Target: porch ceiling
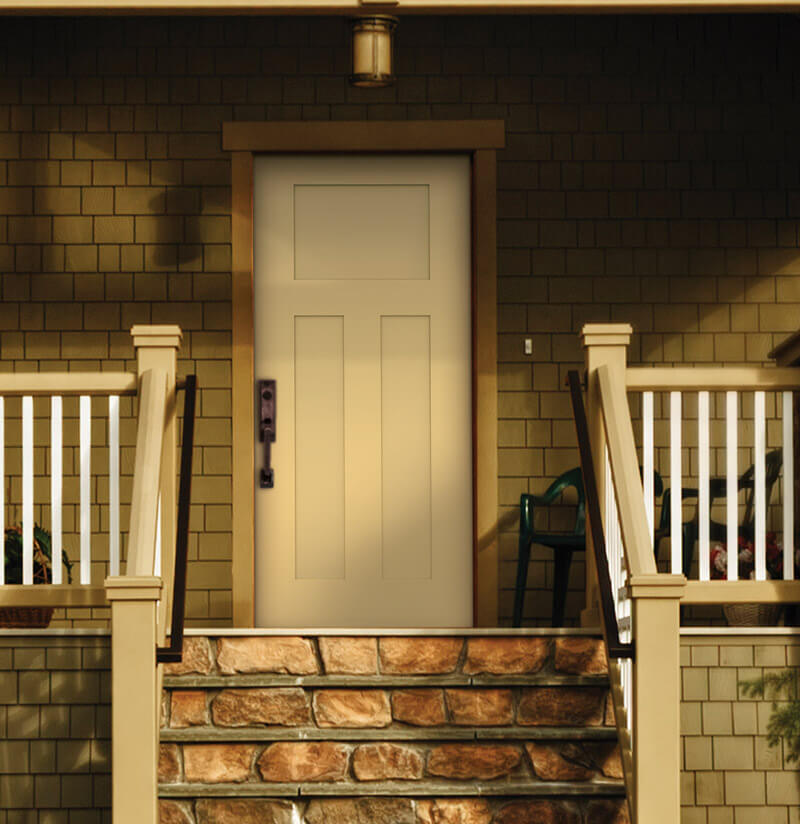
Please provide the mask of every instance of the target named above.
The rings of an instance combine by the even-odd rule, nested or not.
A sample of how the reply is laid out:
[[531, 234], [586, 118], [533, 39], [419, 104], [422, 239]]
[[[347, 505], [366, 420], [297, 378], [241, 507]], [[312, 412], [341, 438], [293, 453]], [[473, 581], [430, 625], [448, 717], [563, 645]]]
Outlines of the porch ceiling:
[[398, 0], [379, 1], [327, 0], [0, 0], [0, 14], [61, 14], [68, 13], [91, 14], [151, 14], [158, 13], [181, 14], [351, 14], [355, 12], [388, 11], [398, 14], [445, 13], [449, 14], [494, 13], [636, 12], [651, 13], [669, 12], [673, 13], [718, 12], [794, 12], [800, 10], [799, 0]]

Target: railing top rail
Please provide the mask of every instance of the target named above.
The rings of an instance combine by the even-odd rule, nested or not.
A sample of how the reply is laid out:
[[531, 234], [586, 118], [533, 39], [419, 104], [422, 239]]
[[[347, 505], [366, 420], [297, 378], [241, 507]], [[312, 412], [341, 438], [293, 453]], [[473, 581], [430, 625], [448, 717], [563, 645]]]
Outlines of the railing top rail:
[[722, 580], [702, 581], [692, 580], [687, 582], [683, 602], [687, 604], [698, 604], [773, 603], [797, 603], [800, 599], [800, 580], [766, 580], [762, 581], [750, 580], [738, 580], [734, 581]]
[[800, 370], [792, 368], [754, 367], [628, 367], [625, 372], [627, 389], [641, 391], [685, 391], [708, 390], [713, 391], [800, 390]]
[[52, 372], [40, 372], [36, 373], [0, 373], [0, 396], [11, 396], [97, 395], [101, 396], [116, 395], [136, 395], [138, 379], [135, 373], [121, 372], [110, 373], [96, 372], [76, 372], [72, 373]]
[[167, 397], [167, 373], [159, 368], [144, 371], [141, 377], [141, 395], [131, 507], [127, 575], [132, 576], [152, 576], [154, 572], [161, 467]]
[[629, 407], [623, 386], [614, 380], [608, 366], [603, 365], [597, 369], [601, 409], [619, 512], [620, 525], [628, 568], [631, 576], [656, 573], [652, 539], [645, 514], [642, 483], [638, 469], [638, 461]]

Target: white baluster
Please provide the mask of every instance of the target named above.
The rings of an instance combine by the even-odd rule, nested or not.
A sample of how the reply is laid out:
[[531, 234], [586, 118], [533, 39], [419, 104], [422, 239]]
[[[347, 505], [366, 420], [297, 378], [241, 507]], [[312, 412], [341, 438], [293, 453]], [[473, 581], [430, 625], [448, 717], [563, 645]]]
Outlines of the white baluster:
[[621, 588], [625, 586], [626, 582], [626, 570], [624, 550], [616, 498], [614, 496], [614, 514], [615, 544], [617, 552], [616, 568], [617, 572], [616, 576], [617, 580], [615, 599], [616, 607], [615, 612], [618, 618], [618, 622], [625, 617], [625, 600], [620, 597], [619, 593]]
[[754, 527], [755, 561], [754, 568], [756, 580], [766, 580], [766, 486], [765, 463], [766, 440], [765, 401], [765, 392], [756, 390], [754, 400], [754, 482], [755, 516]]
[[671, 559], [671, 573], [676, 574], [682, 573], [682, 499], [681, 492], [682, 482], [681, 459], [682, 442], [681, 421], [681, 393], [677, 391], [670, 391], [670, 482], [671, 486], [670, 529]]
[[655, 510], [654, 475], [653, 392], [643, 392], [642, 402], [643, 422], [643, 477], [645, 509], [650, 537], [654, 537], [654, 516]]
[[607, 551], [615, 621], [619, 619], [619, 590], [622, 584], [621, 565], [621, 542], [618, 527], [616, 499], [608, 451], [606, 448], [605, 455], [606, 479], [606, 517]]
[[604, 523], [606, 536], [606, 551], [609, 568], [609, 576], [611, 580], [612, 595], [615, 604], [616, 606], [615, 586], [615, 572], [613, 539], [611, 523], [611, 513], [612, 485], [613, 481], [611, 475], [609, 456], [607, 446], [604, 450], [604, 458], [603, 462], [604, 472]]
[[91, 584], [91, 397], [81, 395], [80, 400], [80, 584], [87, 585]]
[[53, 584], [61, 584], [63, 579], [62, 574], [62, 515], [63, 439], [62, 435], [63, 411], [63, 405], [61, 396], [51, 396], [51, 472], [50, 482], [51, 504], [51, 540], [52, 580]]
[[699, 391], [698, 396], [698, 464], [699, 476], [698, 480], [699, 542], [699, 574], [700, 580], [710, 580], [710, 496], [709, 492], [710, 474], [709, 397], [709, 391]]
[[625, 693], [624, 705], [626, 710], [627, 724], [630, 740], [631, 750], [633, 746], [633, 663], [631, 658], [623, 660], [623, 670], [626, 674], [624, 694]]
[[793, 432], [793, 393], [786, 390], [783, 394], [783, 494], [784, 498], [783, 507], [783, 559], [784, 579], [789, 580], [794, 579], [794, 472], [793, 459], [794, 455]]
[[23, 446], [23, 479], [22, 494], [23, 502], [22, 513], [23, 547], [22, 581], [23, 585], [33, 585], [33, 548], [34, 516], [33, 493], [33, 400], [31, 396], [24, 396], [22, 402]]
[[157, 511], [156, 534], [155, 542], [154, 565], [153, 575], [156, 577], [162, 577], [162, 563], [161, 559], [162, 551], [162, 537], [161, 514], [161, 497], [160, 494], [158, 498]]
[[738, 400], [736, 391], [727, 391], [726, 396], [726, 496], [727, 550], [727, 580], [738, 580], [738, 574], [738, 414]]
[[109, 575], [114, 576], [119, 575], [120, 561], [120, 527], [119, 516], [120, 500], [119, 477], [120, 473], [119, 460], [119, 397], [111, 395], [108, 400], [109, 406], [108, 442], [109, 448]]
[[627, 666], [629, 674], [628, 683], [628, 711], [627, 715], [629, 720], [628, 723], [629, 737], [631, 750], [633, 750], [635, 738], [634, 736], [633, 715], [633, 659], [627, 659]]

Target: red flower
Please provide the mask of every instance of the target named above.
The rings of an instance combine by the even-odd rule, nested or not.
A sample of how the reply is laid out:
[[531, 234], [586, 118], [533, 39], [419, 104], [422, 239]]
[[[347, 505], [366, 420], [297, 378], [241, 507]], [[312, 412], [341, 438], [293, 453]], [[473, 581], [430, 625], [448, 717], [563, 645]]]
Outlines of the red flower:
[[[783, 547], [775, 532], [767, 532], [766, 535], [765, 560], [767, 579], [783, 579]], [[738, 547], [738, 578], [744, 580], [754, 578], [755, 562], [755, 550], [754, 541], [740, 534], [737, 541]], [[717, 543], [710, 549], [710, 573], [712, 579], [727, 580], [727, 550], [725, 544]], [[800, 563], [795, 564], [795, 578], [800, 578]]]

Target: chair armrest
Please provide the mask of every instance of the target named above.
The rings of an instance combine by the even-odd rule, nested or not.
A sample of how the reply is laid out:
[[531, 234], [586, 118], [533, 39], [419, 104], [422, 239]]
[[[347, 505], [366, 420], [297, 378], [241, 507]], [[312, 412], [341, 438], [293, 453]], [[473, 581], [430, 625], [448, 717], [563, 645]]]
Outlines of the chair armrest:
[[[659, 532], [663, 533], [662, 538], [667, 536], [670, 526], [671, 492], [669, 488], [664, 491], [661, 502], [661, 509], [659, 523], [656, 532], [658, 537]], [[698, 497], [698, 492], [697, 488], [681, 487], [681, 500]]]
[[522, 493], [520, 497], [520, 529], [532, 533], [534, 528], [534, 508], [537, 506], [548, 506], [556, 496], [538, 495], [526, 493]]
[[[710, 478], [709, 486], [711, 502], [717, 498], [727, 498], [727, 478], [721, 477]], [[753, 478], [746, 478], [744, 479], [738, 479], [736, 484], [737, 492], [746, 489], [753, 489]]]
[[533, 496], [524, 492], [520, 497], [520, 507], [519, 518], [520, 538], [524, 532], [531, 532], [533, 520], [532, 511], [534, 503]]

